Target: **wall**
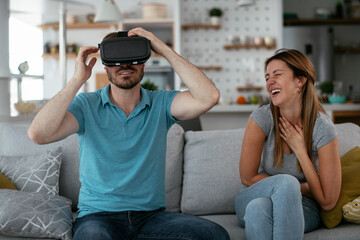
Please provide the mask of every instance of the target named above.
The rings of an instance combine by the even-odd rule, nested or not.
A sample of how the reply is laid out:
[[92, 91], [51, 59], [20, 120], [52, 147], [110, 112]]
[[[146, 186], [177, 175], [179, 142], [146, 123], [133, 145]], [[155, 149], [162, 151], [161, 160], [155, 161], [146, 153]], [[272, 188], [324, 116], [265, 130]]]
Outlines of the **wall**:
[[204, 71], [213, 81], [219, 89], [222, 97], [227, 102], [232, 100], [234, 102], [239, 95], [254, 94], [254, 92], [238, 92], [235, 88], [250, 85], [265, 87], [264, 72], [263, 66], [265, 59], [273, 55], [275, 49], [243, 49], [225, 50], [224, 45], [228, 44], [227, 38], [232, 35], [255, 37], [262, 37], [269, 36], [276, 39], [277, 48], [282, 48], [282, 4], [281, 0], [257, 0], [255, 5], [244, 7], [238, 7], [235, 0], [181, 0], [181, 18], [182, 24], [201, 23], [209, 23], [208, 10], [213, 7], [220, 7], [223, 11], [220, 30], [208, 29], [191, 29], [186, 31], [182, 31], [181, 42], [182, 55], [194, 64], [199, 66], [214, 65], [218, 65], [222, 67], [222, 71]]

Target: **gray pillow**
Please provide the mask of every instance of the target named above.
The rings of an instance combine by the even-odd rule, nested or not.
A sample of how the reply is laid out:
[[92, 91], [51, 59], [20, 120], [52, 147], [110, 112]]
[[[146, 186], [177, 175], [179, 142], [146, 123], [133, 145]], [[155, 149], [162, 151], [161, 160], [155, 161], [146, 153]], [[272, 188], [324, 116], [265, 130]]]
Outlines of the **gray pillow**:
[[0, 233], [4, 235], [43, 238], [52, 238], [68, 240], [72, 239], [72, 229], [73, 219], [71, 209], [71, 201], [64, 197], [35, 192], [29, 193], [16, 190], [0, 189]]
[[59, 190], [59, 176], [62, 157], [62, 148], [59, 147], [51, 151], [36, 155], [22, 156], [0, 156], [0, 172], [13, 182], [17, 189], [26, 192], [40, 192], [58, 196]]
[[183, 187], [181, 205], [181, 211], [185, 213], [196, 215], [217, 214], [235, 213], [235, 198], [239, 191], [243, 186], [240, 179], [239, 172], [239, 164], [242, 142], [244, 133], [244, 129], [238, 129], [234, 130], [224, 130], [195, 132], [189, 131], [185, 133], [184, 164]]

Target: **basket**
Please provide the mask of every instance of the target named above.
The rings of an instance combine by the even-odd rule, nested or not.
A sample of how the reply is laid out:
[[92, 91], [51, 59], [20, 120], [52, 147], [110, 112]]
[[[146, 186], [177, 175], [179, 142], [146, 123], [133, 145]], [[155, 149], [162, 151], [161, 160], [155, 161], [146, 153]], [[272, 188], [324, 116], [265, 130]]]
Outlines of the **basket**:
[[167, 17], [166, 10], [166, 6], [165, 4], [153, 3], [142, 4], [142, 17], [145, 19], [165, 18]]

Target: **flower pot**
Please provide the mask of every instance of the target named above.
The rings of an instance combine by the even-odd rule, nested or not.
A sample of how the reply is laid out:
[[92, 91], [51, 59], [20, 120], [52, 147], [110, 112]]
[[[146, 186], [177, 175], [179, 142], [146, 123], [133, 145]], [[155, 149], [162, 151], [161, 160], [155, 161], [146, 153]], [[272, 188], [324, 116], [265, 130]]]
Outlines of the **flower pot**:
[[220, 23], [220, 17], [215, 16], [211, 16], [210, 19], [211, 24], [215, 25], [219, 25]]

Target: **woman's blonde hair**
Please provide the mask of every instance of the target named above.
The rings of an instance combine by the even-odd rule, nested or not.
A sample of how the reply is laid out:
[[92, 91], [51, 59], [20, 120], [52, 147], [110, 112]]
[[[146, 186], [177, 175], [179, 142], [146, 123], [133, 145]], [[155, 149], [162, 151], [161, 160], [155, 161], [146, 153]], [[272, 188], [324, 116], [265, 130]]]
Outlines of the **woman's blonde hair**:
[[[305, 144], [309, 158], [312, 160], [312, 138], [313, 130], [317, 116], [319, 112], [326, 113], [318, 98], [314, 84], [316, 79], [316, 72], [314, 67], [310, 60], [302, 53], [300, 51], [292, 49], [280, 49], [275, 52], [275, 55], [265, 61], [265, 70], [270, 62], [276, 59], [285, 62], [293, 72], [294, 76], [298, 78], [305, 77], [307, 80], [299, 91], [302, 96], [302, 110], [301, 115], [303, 126], [303, 132], [305, 140]], [[273, 155], [274, 159], [273, 166], [281, 167], [283, 163], [283, 141], [280, 136], [279, 127], [279, 121], [280, 113], [279, 108], [270, 103], [274, 124], [274, 130], [275, 142]], [[299, 171], [302, 171], [299, 164], [298, 162], [298, 167]]]

